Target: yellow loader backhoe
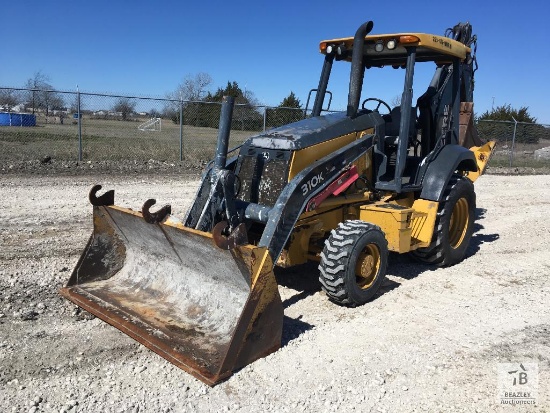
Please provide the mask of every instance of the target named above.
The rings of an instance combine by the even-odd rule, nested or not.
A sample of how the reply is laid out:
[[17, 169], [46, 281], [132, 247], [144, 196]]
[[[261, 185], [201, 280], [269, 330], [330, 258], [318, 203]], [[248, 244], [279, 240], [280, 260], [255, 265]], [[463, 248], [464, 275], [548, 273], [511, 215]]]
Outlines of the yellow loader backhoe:
[[[468, 23], [456, 25], [443, 36], [414, 33], [371, 35], [372, 21], [360, 26], [354, 37], [322, 41], [319, 48], [325, 60], [311, 113], [306, 119], [253, 136], [228, 156], [228, 144], [234, 98], [224, 97], [215, 159], [207, 168], [187, 216], [181, 221], [171, 215], [170, 205], [154, 212], [150, 211], [156, 200], [147, 200], [139, 212], [115, 206], [113, 190], [98, 196], [99, 184], [91, 190], [94, 231], [62, 295], [112, 325], [211, 386], [231, 375], [234, 371], [280, 348], [284, 312], [273, 271], [274, 265], [286, 267], [318, 260], [321, 285], [329, 299], [340, 305], [359, 306], [372, 299], [384, 279], [389, 251], [412, 254], [417, 260], [446, 267], [462, 261], [472, 235], [475, 206], [474, 182], [484, 171], [495, 144], [480, 142], [472, 121], [476, 39]], [[404, 85], [400, 104], [393, 108], [379, 98], [365, 98], [360, 106], [363, 83], [368, 91], [368, 72], [391, 67], [404, 70]], [[333, 63], [351, 62], [347, 112], [321, 114]], [[414, 67], [427, 61], [436, 67], [433, 80], [413, 105]]]

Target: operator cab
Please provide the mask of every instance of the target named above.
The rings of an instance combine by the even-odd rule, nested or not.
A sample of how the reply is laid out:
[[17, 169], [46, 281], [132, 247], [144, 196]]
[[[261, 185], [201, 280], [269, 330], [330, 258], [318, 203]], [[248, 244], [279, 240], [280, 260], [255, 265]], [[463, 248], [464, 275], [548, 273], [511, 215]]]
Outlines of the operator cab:
[[[470, 48], [458, 41], [448, 37], [418, 33], [367, 35], [372, 28], [372, 21], [361, 27], [355, 37], [328, 40], [320, 43], [320, 50], [326, 57], [312, 114], [319, 117], [333, 61], [347, 61], [352, 63], [349, 90], [347, 116], [351, 118], [370, 116], [373, 120], [375, 132], [379, 137], [374, 150], [374, 185], [376, 189], [399, 192], [420, 190], [421, 169], [431, 155], [440, 144], [459, 143], [458, 121], [450, 122], [451, 118], [458, 120], [461, 101], [471, 102], [472, 90], [467, 78], [460, 86], [455, 80], [460, 76], [443, 76], [444, 71], [459, 73], [459, 62], [469, 57]], [[386, 67], [405, 70], [405, 76], [401, 104], [392, 108], [387, 102], [375, 97], [360, 99], [363, 86], [368, 90], [369, 69]], [[421, 62], [434, 62], [438, 67], [428, 88], [413, 105], [413, 81], [415, 64]], [[454, 102], [444, 106], [441, 102]]]

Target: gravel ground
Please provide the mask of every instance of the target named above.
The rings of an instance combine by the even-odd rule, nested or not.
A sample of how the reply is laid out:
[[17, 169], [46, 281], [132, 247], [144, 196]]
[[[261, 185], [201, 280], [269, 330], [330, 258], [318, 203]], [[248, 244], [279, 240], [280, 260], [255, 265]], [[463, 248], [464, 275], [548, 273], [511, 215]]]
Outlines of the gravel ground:
[[549, 263], [550, 233], [548, 210], [550, 203], [550, 176], [484, 176], [476, 183], [478, 218], [467, 258], [459, 265], [441, 270], [415, 263], [405, 256], [391, 255], [388, 276], [378, 297], [361, 308], [349, 309], [331, 304], [320, 290], [314, 265], [276, 272], [285, 309], [282, 349], [240, 370], [227, 381], [211, 389], [116, 330], [59, 297], [56, 291], [66, 282], [91, 232], [91, 208], [86, 201], [89, 188], [97, 182], [116, 190], [116, 204], [138, 209], [146, 198], [155, 197], [160, 203], [172, 203], [174, 215], [181, 216], [191, 201], [198, 181], [168, 176], [133, 175], [129, 170], [127, 175], [73, 176], [3, 174], [0, 178], [2, 201], [0, 216], [0, 411], [106, 412], [256, 411], [466, 412], [509, 411], [516, 408], [497, 404], [497, 366], [503, 362], [537, 362], [539, 367], [539, 401], [532, 411], [550, 411], [550, 312]]

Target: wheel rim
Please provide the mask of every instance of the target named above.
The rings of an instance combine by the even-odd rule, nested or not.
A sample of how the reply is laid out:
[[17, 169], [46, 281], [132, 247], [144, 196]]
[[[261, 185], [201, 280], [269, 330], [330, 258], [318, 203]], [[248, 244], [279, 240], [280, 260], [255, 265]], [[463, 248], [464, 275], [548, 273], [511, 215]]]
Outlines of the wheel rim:
[[462, 243], [465, 237], [467, 230], [469, 222], [469, 208], [468, 201], [464, 198], [460, 198], [456, 203], [453, 208], [450, 220], [449, 233], [450, 246], [454, 249], [458, 248]]
[[379, 248], [374, 244], [368, 244], [361, 253], [358, 258], [355, 271], [357, 285], [362, 289], [368, 289], [374, 282], [379, 271], [381, 262]]

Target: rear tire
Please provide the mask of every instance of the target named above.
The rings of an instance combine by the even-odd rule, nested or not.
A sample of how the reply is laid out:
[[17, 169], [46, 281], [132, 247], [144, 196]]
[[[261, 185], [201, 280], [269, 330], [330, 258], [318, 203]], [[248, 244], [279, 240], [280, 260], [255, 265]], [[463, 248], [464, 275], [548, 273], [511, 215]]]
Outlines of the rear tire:
[[425, 248], [420, 248], [410, 253], [414, 258], [422, 262], [439, 266], [451, 266], [463, 260], [473, 233], [473, 226], [475, 218], [476, 198], [472, 182], [465, 178], [458, 176], [452, 176], [444, 195], [444, 200], [440, 203], [431, 244]]
[[382, 284], [386, 271], [388, 255], [387, 241], [381, 229], [375, 225], [359, 220], [348, 220], [338, 226], [326, 241], [321, 256], [321, 262], [319, 266], [320, 274], [319, 278], [323, 289], [331, 300], [342, 305], [353, 307], [364, 304], [372, 298]]

